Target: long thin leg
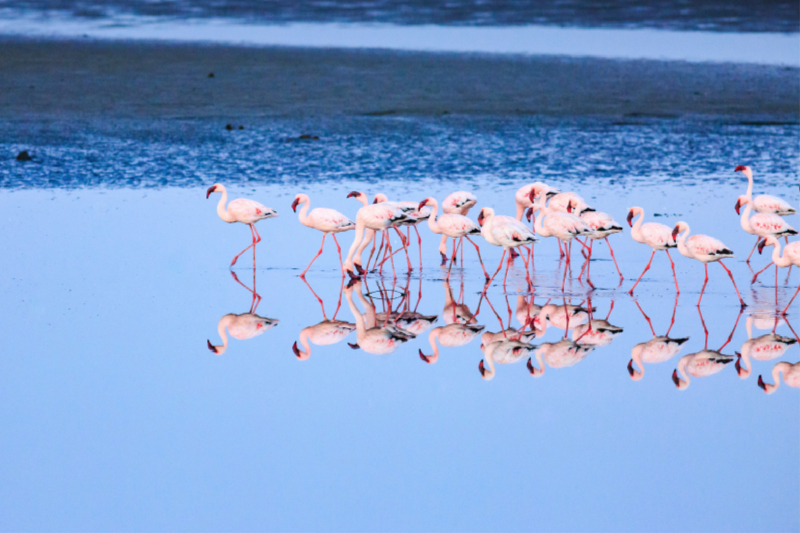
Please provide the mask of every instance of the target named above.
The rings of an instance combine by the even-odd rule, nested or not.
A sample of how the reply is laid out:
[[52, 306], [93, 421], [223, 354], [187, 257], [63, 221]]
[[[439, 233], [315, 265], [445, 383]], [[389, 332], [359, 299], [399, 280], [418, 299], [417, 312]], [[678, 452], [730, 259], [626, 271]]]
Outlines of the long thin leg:
[[480, 250], [477, 244], [472, 241], [469, 236], [465, 236], [464, 238], [465, 238], [471, 243], [472, 243], [476, 250], [477, 254], [479, 258], [479, 261], [484, 272], [485, 278], [486, 280], [490, 279], [488, 274], [485, 269], [480, 252]]
[[676, 293], [680, 295], [680, 289], [679, 289], [677, 277], [674, 263], [669, 252], [669, 250], [665, 250], [666, 253], [670, 261], [672, 269], [676, 287]]
[[232, 267], [237, 261], [240, 256], [252, 247], [255, 247], [257, 241], [256, 240], [252, 225], [250, 225], [251, 229], [251, 234], [253, 235], [253, 239], [252, 243], [238, 254], [235, 256], [230, 265]]
[[706, 326], [702, 315], [701, 309], [698, 305], [698, 311], [701, 321], [702, 327], [703, 325], [705, 335], [704, 350], [707, 350], [708, 336], [708, 331]]
[[604, 238], [604, 239], [609, 247], [610, 253], [614, 262], [615, 266], [617, 269], [621, 279], [623, 279], [624, 278], [618, 266], [614, 253], [613, 249], [610, 244], [607, 237]]
[[750, 260], [761, 238], [760, 236], [757, 236], [756, 242], [747, 259], [746, 262], [749, 266]]
[[459, 238], [460, 258], [460, 265], [462, 269], [464, 260], [463, 255], [463, 237], [461, 238]]
[[503, 265], [506, 253], [506, 252], [505, 248], [501, 257], [501, 260], [497, 269], [493, 275], [491, 277], [488, 282], [490, 284], [499, 272]]
[[800, 292], [800, 285], [798, 285], [798, 288], [784, 310], [780, 313], [783, 315], [786, 315], [789, 308], [794, 300]]
[[673, 326], [674, 326], [676, 313], [678, 304], [679, 297], [676, 293], [675, 301], [673, 309], [673, 313], [672, 313], [670, 325], [665, 334], [666, 337], [669, 337], [670, 332]]
[[418, 231], [416, 223], [413, 227], [418, 238], [419, 256], [420, 268], [420, 272], [422, 269], [422, 261], [421, 240], [421, 236]]
[[301, 278], [305, 278], [305, 275], [308, 270], [318, 257], [322, 254], [325, 240], [327, 233], [323, 233], [322, 242], [321, 241], [321, 246], [318, 252], [311, 261], [308, 265], [307, 267], [300, 275]]
[[743, 314], [743, 308], [740, 308], [739, 314], [737, 316], [734, 326], [729, 335], [729, 336], [726, 341], [717, 351], [720, 352], [730, 343], [735, 332], [742, 314]]
[[[751, 281], [751, 284], [755, 283], [759, 275], [769, 268], [771, 266], [775, 263], [771, 262], [770, 263], [766, 265], [763, 269], [757, 272], [753, 277]], [[777, 272], [777, 268], [776, 266], [776, 270]]]
[[705, 272], [705, 278], [704, 283], [701, 290], [700, 296], [698, 300], [697, 305], [699, 308], [703, 295], [705, 289], [709, 278], [708, 277], [708, 272], [707, 263], [704, 264]]
[[[528, 287], [529, 291], [532, 286], [532, 282], [529, 273], [529, 263], [528, 261], [524, 255], [524, 251], [520, 252], [520, 256], [521, 256], [525, 265], [526, 277], [526, 281], [528, 285]], [[509, 316], [509, 326], [511, 323], [511, 319]]]
[[[325, 312], [324, 303], [322, 299], [316, 293], [308, 282], [304, 277], [301, 277], [301, 278], [318, 301], [321, 307], [324, 320], [328, 320]], [[340, 299], [341, 297], [341, 291], [340, 293]]]
[[655, 254], [656, 250], [654, 249], [652, 252], [650, 259], [644, 270], [637, 281], [636, 282], [629, 292], [630, 295], [633, 295], [633, 292], [636, 287], [646, 272], [650, 269], [653, 258]]
[[407, 240], [398, 227], [393, 227], [399, 236], [407, 259], [407, 263], [408, 273], [414, 270], [411, 264], [410, 259], [408, 252], [406, 242]]
[[[504, 279], [503, 284], [504, 291], [505, 291], [507, 279], [508, 271], [509, 271], [509, 267], [512, 262], [511, 257], [510, 259], [506, 264]], [[505, 249], [504, 252], [505, 254]]]
[[741, 297], [741, 296], [735, 283], [735, 281], [730, 270], [721, 262], [723, 261], [719, 261], [719, 263], [725, 270], [728, 274], [732, 282], [739, 300], [742, 307], [746, 307], [746, 304]]
[[341, 252], [341, 248], [336, 237], [335, 232], [332, 236], [337, 248], [338, 255], [340, 260], [340, 264], [342, 275], [343, 279], [345, 275], [344, 273], [343, 262]]
[[649, 326], [654, 337], [656, 337], [657, 336], [652, 325], [651, 319], [649, 317], [643, 310], [638, 302], [638, 300], [634, 300], [635, 303], [645, 318]]

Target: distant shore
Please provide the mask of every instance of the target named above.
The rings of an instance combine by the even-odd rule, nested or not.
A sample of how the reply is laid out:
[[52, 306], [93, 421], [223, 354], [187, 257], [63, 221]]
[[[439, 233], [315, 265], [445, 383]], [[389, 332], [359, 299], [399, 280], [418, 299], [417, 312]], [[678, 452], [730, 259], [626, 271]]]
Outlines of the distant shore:
[[442, 114], [575, 116], [680, 118], [688, 116], [757, 123], [800, 122], [800, 69], [794, 67], [559, 57], [433, 53], [343, 49], [271, 48], [105, 41], [1, 39], [0, 44], [0, 119], [11, 120], [91, 118], [218, 118], [240, 116], [410, 115], [433, 116]]

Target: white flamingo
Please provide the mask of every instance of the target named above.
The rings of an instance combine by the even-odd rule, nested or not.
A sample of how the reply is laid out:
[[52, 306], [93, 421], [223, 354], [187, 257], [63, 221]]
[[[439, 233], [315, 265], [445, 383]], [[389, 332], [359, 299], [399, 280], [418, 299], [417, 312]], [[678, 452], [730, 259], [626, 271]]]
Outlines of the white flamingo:
[[527, 360], [527, 367], [531, 376], [538, 378], [544, 375], [546, 369], [546, 365], [552, 368], [564, 368], [573, 366], [583, 360], [590, 353], [596, 348], [594, 346], [579, 344], [567, 339], [563, 339], [556, 343], [543, 343], [536, 352], [535, 355], [539, 368], [538, 369], [533, 366], [531, 359]]
[[[361, 254], [368, 241], [362, 246], [365, 229], [383, 232], [389, 251], [391, 251], [391, 244], [386, 230], [406, 218], [402, 210], [388, 205], [378, 204], [366, 205], [359, 210], [356, 217], [356, 226], [354, 240], [351, 246], [344, 264], [344, 269], [352, 277], [356, 277], [353, 272], [355, 264], [358, 268], [359, 275], [366, 272], [361, 266]], [[402, 244], [405, 248], [405, 239]], [[392, 261], [393, 271], [394, 266]]]
[[536, 346], [525, 343], [517, 340], [503, 339], [486, 345], [482, 345], [482, 350], [484, 354], [484, 359], [480, 361], [478, 367], [482, 378], [487, 381], [492, 380], [495, 376], [495, 364], [513, 364], [519, 362], [535, 350]]
[[[576, 237], [584, 235], [591, 235], [594, 231], [579, 216], [557, 209], [550, 204], [546, 206], [540, 201], [536, 203], [532, 206], [533, 211], [540, 211], [542, 216], [537, 217], [534, 224], [535, 232], [542, 237], [556, 237], [560, 243], [566, 244]], [[567, 254], [567, 262], [570, 262], [569, 254]], [[561, 257], [565, 255], [562, 250]]]
[[356, 330], [356, 324], [338, 320], [325, 319], [317, 324], [304, 328], [299, 335], [299, 341], [303, 349], [298, 348], [297, 341], [293, 344], [292, 349], [296, 357], [300, 360], [307, 360], [311, 355], [311, 350], [309, 342], [319, 346], [333, 345], [343, 340], [351, 333]]
[[342, 259], [340, 246], [336, 237], [336, 233], [338, 233], [355, 229], [355, 223], [341, 213], [335, 210], [326, 208], [314, 208], [309, 214], [310, 202], [309, 196], [301, 193], [296, 195], [291, 207], [294, 212], [297, 212], [298, 205], [304, 205], [301, 209], [298, 217], [301, 223], [305, 226], [323, 232], [321, 246], [318, 252], [300, 275], [303, 278], [313, 263], [322, 253], [326, 236], [331, 233], [336, 245], [342, 271], [342, 276], [344, 276], [344, 269]]
[[[432, 206], [432, 212], [428, 220], [429, 229], [437, 234], [442, 234], [455, 239], [465, 237], [475, 248], [486, 279], [488, 280], [489, 276], [484, 267], [480, 253], [479, 247], [468, 236], [481, 233], [480, 227], [471, 220], [465, 216], [457, 214], [443, 214], [437, 218], [438, 204], [434, 198], [428, 197], [419, 203], [419, 210], [428, 205]], [[455, 251], [446, 278], [449, 279], [450, 270], [455, 259]]]
[[218, 333], [222, 341], [222, 345], [212, 345], [209, 340], [207, 343], [208, 348], [217, 355], [223, 355], [227, 349], [229, 340], [228, 335], [238, 340], [247, 340], [260, 335], [277, 325], [280, 320], [261, 317], [253, 313], [244, 313], [242, 314], [228, 314], [222, 317], [218, 323]]
[[445, 326], [440, 326], [431, 330], [428, 338], [432, 351], [432, 355], [425, 355], [421, 348], [419, 351], [419, 357], [425, 362], [431, 364], [435, 363], [438, 359], [439, 355], [439, 347], [436, 342], [443, 347], [458, 347], [466, 345], [482, 332], [485, 327], [481, 325], [452, 323]]
[[[640, 207], [631, 207], [627, 217], [628, 224], [632, 227], [631, 235], [634, 240], [640, 243], [650, 246], [653, 250], [649, 261], [644, 270], [634, 285], [628, 293], [632, 295], [634, 290], [644, 275], [650, 268], [656, 251], [665, 251], [671, 263], [677, 293], [680, 293], [674, 264], [669, 253], [669, 248], [673, 248], [677, 247], [671, 228], [663, 224], [650, 222], [642, 224], [645, 216], [644, 210]], [[631, 221], [638, 215], [639, 217], [635, 224]]]
[[735, 367], [740, 378], [745, 379], [751, 374], [752, 368], [750, 357], [758, 361], [769, 361], [781, 357], [793, 345], [797, 343], [796, 339], [782, 336], [772, 332], [752, 339], [745, 341], [741, 348], [741, 352], [736, 352], [737, 359]]
[[613, 325], [606, 320], [602, 319], [593, 319], [591, 321], [573, 328], [572, 333], [572, 340], [578, 344], [589, 345], [596, 347], [608, 346], [618, 336], [623, 332], [623, 328]]
[[[274, 209], [266, 207], [255, 201], [247, 199], [236, 199], [231, 201], [226, 208], [227, 198], [227, 190], [223, 185], [216, 183], [207, 190], [207, 199], [211, 193], [220, 192], [222, 196], [217, 206], [217, 212], [219, 217], [224, 221], [230, 223], [238, 222], [246, 224], [250, 227], [252, 236], [252, 244], [235, 256], [230, 265], [233, 266], [241, 255], [250, 248], [254, 246], [262, 240], [254, 226], [257, 221], [269, 218], [277, 217], [278, 213]], [[254, 269], [255, 267], [255, 252], [254, 254]]]
[[800, 362], [793, 364], [786, 362], [779, 362], [773, 367], [772, 374], [774, 384], [769, 384], [764, 382], [761, 375], [759, 375], [758, 382], [758, 386], [763, 389], [766, 394], [772, 394], [780, 387], [780, 374], [782, 371], [784, 381], [787, 386], [796, 388], [800, 387]]
[[[604, 212], [592, 211], [586, 211], [579, 216], [594, 232], [587, 235], [592, 240], [589, 242], [588, 257], [586, 263], [587, 281], [589, 278], [589, 267], [592, 255], [593, 243], [596, 240], [604, 239], [609, 248], [610, 253], [621, 280], [624, 279], [616, 260], [613, 249], [607, 237], [613, 234], [623, 232], [622, 226], [614, 220], [612, 216]], [[568, 211], [572, 210], [571, 204]]]
[[[447, 196], [442, 203], [442, 210], [444, 214], [457, 214], [466, 216], [471, 208], [477, 203], [477, 197], [472, 193], [465, 191], [457, 191]], [[443, 234], [440, 244], [439, 249], [442, 259], [442, 266], [446, 264], [447, 258], [447, 250], [446, 243], [448, 236]], [[460, 247], [464, 238], [458, 238], [458, 248], [461, 248], [462, 264], [463, 262], [463, 248]], [[453, 247], [456, 248], [456, 243], [454, 239]]]
[[[401, 240], [407, 261], [407, 266], [409, 273], [413, 270], [407, 248], [408, 240], [399, 229], [404, 225], [414, 225], [425, 218], [425, 215], [416, 211], [416, 209], [405, 202], [389, 202], [385, 194], [375, 194], [373, 203], [397, 209], [405, 215], [405, 218], [395, 222], [391, 225]], [[380, 266], [382, 271], [382, 266], [388, 258], [393, 262], [393, 254], [387, 257], [388, 252], [391, 248], [390, 246], [384, 250], [384, 241], [389, 238], [388, 230], [382, 233], [381, 243], [374, 267]], [[355, 254], [359, 257], [371, 240], [374, 243], [368, 259], [367, 267], [369, 268], [369, 262], [375, 249], [374, 235], [374, 231], [367, 229], [365, 234], [365, 238], [362, 244]], [[368, 205], [367, 197], [365, 193], [357, 191], [353, 191], [348, 194], [348, 198], [353, 197], [357, 198], [364, 206]], [[382, 260], [378, 263], [381, 250], [385, 252]]]
[[[360, 289], [360, 281], [354, 280], [344, 290], [348, 305], [355, 318], [357, 342], [352, 348], [360, 348], [368, 353], [376, 355], [385, 355], [393, 352], [401, 345], [413, 338], [410, 334], [393, 326], [380, 327], [376, 325], [374, 308], [363, 296]], [[357, 289], [359, 298], [366, 309], [366, 318], [355, 305], [352, 298], [353, 287]]]
[[515, 192], [516, 215], [516, 219], [521, 221], [524, 213], [527, 208], [531, 207], [533, 203], [541, 199], [545, 202], [548, 199], [560, 193], [560, 190], [540, 182], [537, 182], [523, 186]]
[[784, 219], [777, 215], [770, 213], [756, 213], [751, 216], [752, 206], [751, 200], [747, 196], [743, 195], [738, 197], [735, 207], [736, 213], [740, 215], [740, 207], [746, 206], [743, 212], [742, 210], [740, 222], [741, 226], [746, 232], [757, 236], [757, 240], [746, 261], [749, 264], [752, 255], [760, 239], [770, 236], [778, 238], [797, 234], [797, 231], [788, 224]]
[[[638, 344], [632, 349], [631, 356], [632, 357], [628, 364], [628, 371], [632, 380], [636, 381], [640, 380], [644, 377], [645, 371], [644, 363], [653, 364], [661, 363], [670, 359], [679, 353], [683, 345], [690, 338], [679, 338], [675, 339], [664, 336], [656, 336], [648, 341]], [[634, 362], [638, 366], [640, 370], [635, 370], [633, 366]]]
[[[708, 272], [707, 265], [711, 262], [718, 262], [729, 275], [740, 301], [742, 307], [746, 306], [740, 295], [730, 270], [722, 263], [722, 259], [734, 257], [733, 252], [720, 241], [709, 236], [700, 234], [689, 237], [691, 229], [686, 222], [680, 221], [676, 225], [672, 233], [672, 238], [677, 240], [677, 246], [680, 253], [685, 257], [697, 260], [704, 264], [705, 272], [705, 280], [697, 304], [699, 306], [708, 281]], [[678, 234], [682, 234], [679, 239]]]
[[[481, 233], [487, 243], [504, 248], [498, 268], [492, 276], [489, 282], [491, 282], [501, 269], [507, 252], [512, 249], [521, 246], [535, 243], [537, 240], [534, 234], [521, 222], [515, 218], [507, 216], [495, 215], [493, 208], [483, 207], [478, 217], [478, 223], [481, 227]], [[529, 287], [531, 283], [528, 271], [528, 260], [522, 256], [526, 269], [526, 280]], [[505, 287], [509, 266], [506, 264], [506, 271], [503, 283]]]
[[797, 212], [789, 203], [782, 199], [771, 195], [758, 195], [754, 200], [752, 196], [753, 182], [753, 177], [751, 168], [744, 165], [740, 165], [735, 168], [735, 172], [742, 172], [748, 179], [748, 187], [745, 195], [750, 200], [752, 200], [753, 210], [759, 213], [771, 213], [780, 216], [794, 215]]
[[[781, 244], [774, 236], [769, 236], [759, 243], [759, 253], [762, 253], [764, 246], [774, 246], [772, 257], [772, 261], [775, 265], [777, 278], [777, 267], [784, 268], [794, 266], [800, 266], [800, 241], [788, 244], [784, 249], [781, 256]], [[786, 315], [791, 304], [800, 292], [800, 283], [798, 288], [781, 314]]]
[[672, 379], [676, 386], [680, 390], [684, 390], [690, 386], [690, 376], [696, 378], [707, 377], [721, 371], [725, 366], [734, 361], [734, 357], [722, 354], [718, 351], [705, 349], [696, 353], [683, 356], [678, 362], [677, 369], [673, 371]]

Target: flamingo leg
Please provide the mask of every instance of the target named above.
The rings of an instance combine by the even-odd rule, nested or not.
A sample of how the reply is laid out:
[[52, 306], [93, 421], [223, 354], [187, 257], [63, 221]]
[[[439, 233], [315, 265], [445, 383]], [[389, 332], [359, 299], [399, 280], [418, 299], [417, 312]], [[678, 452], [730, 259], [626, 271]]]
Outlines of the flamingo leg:
[[[376, 257], [375, 258], [375, 264], [373, 264], [372, 270], [378, 267], [378, 261], [381, 256], [381, 252], [384, 251], [385, 243], [384, 233], [381, 231], [381, 238]], [[374, 246], [377, 235], [373, 235], [373, 249]], [[367, 265], [369, 268], [369, 263]]]
[[720, 266], [722, 266], [728, 274], [732, 282], [736, 292], [737, 296], [738, 297], [740, 301], [741, 307], [746, 307], [746, 303], [743, 300], [738, 290], [738, 288], [735, 283], [735, 281], [730, 270], [721, 262], [723, 261], [719, 261]]
[[410, 259], [407, 248], [406, 241], [407, 239], [397, 227], [394, 227], [395, 230], [399, 236], [407, 259], [407, 264], [408, 272], [414, 271], [411, 264]]
[[624, 278], [618, 266], [614, 253], [613, 249], [610, 244], [607, 237], [604, 238], [609, 247], [610, 253], [614, 262], [616, 268], [619, 274], [621, 279], [623, 279]]
[[421, 236], [418, 231], [416, 223], [413, 227], [418, 238], [419, 254], [420, 268], [420, 272], [422, 269], [422, 261], [421, 240]]
[[562, 244], [560, 240], [561, 239], [557, 239], [558, 244], [559, 248], [560, 255], [560, 259], [564, 258], [565, 255], [563, 250], [562, 249]]
[[[341, 303], [344, 285], [344, 278], [343, 276], [342, 282], [340, 286], [340, 292], [339, 296], [336, 310], [332, 316], [332, 320], [336, 320], [336, 317], [340, 308], [341, 308]], [[324, 306], [323, 308], [323, 314], [324, 318], [326, 318], [324, 315]]]
[[568, 264], [565, 264], [564, 269], [564, 274], [562, 278], [562, 293], [564, 292], [565, 288], [565, 283], [567, 274]]
[[760, 236], [757, 236], [756, 242], [747, 259], [746, 262], [749, 266], [750, 260], [761, 238]]
[[489, 276], [485, 269], [480, 252], [480, 250], [477, 244], [472, 241], [469, 236], [463, 236], [471, 243], [472, 243], [475, 248], [482, 268], [485, 276], [485, 279], [489, 280]]
[[[301, 278], [318, 301], [321, 307], [322, 312], [323, 316], [324, 319], [327, 320], [327, 318], [324, 307], [324, 303], [323, 301], [316, 293], [304, 277], [301, 277]], [[340, 299], [341, 297], [341, 292], [340, 294]]]
[[[528, 285], [529, 290], [532, 286], [532, 282], [529, 273], [529, 263], [527, 258], [525, 257], [523, 252], [520, 252], [520, 256], [521, 256], [525, 265], [526, 277], [526, 281]], [[509, 310], [509, 326], [511, 323], [511, 316], [510, 307]]]
[[[254, 248], [257, 242], [254, 227], [251, 223], [250, 225], [251, 233], [253, 239], [251, 244], [234, 257], [230, 265], [232, 267], [237, 261], [240, 256], [252, 247]], [[254, 258], [254, 270], [255, 268], [255, 256]]]
[[320, 255], [322, 254], [324, 246], [325, 239], [327, 235], [327, 233], [323, 233], [322, 242], [321, 241], [321, 246], [318, 252], [311, 261], [306, 268], [300, 275], [301, 278], [305, 278], [305, 275], [311, 266]]
[[674, 263], [669, 252], [669, 250], [665, 250], [666, 253], [670, 261], [672, 269], [676, 287], [676, 294], [680, 294], [676, 272]]
[[463, 267], [463, 237], [461, 238], [459, 238], [460, 258], [460, 265], [462, 269]]
[[[512, 259], [510, 257], [510, 259], [506, 264], [504, 277], [503, 284], [504, 292], [506, 288], [507, 277], [509, 270], [510, 264], [512, 263]], [[504, 252], [505, 254], [505, 249]]]
[[704, 350], [708, 349], [707, 348], [708, 338], [708, 331], [706, 326], [702, 315], [701, 309], [698, 305], [698, 311], [701, 321], [701, 323], [704, 329], [705, 337]]
[[395, 266], [393, 260], [393, 253], [391, 253], [392, 249], [389, 234], [387, 229], [386, 234], [386, 238], [387, 246], [389, 253], [389, 257], [392, 267], [393, 277], [396, 281], [396, 271]]
[[[447, 238], [449, 238], [445, 235], [442, 235], [441, 243], [440, 246], [439, 250], [441, 257], [442, 263], [441, 261], [441, 266], [445, 265], [447, 260], [446, 251]], [[443, 248], [445, 249], [445, 253], [441, 252], [442, 247]]]
[[503, 265], [505, 257], [506, 251], [505, 249], [504, 249], [499, 266], [495, 272], [491, 277], [488, 282], [490, 284], [499, 272]]
[[636, 287], [641, 280], [645, 273], [650, 269], [652, 261], [656, 251], [657, 250], [653, 249], [650, 259], [646, 266], [644, 270], [634, 285], [629, 292], [630, 295], [633, 295], [633, 292]]
[[700, 296], [698, 300], [697, 305], [699, 308], [703, 295], [705, 289], [709, 278], [708, 277], [708, 272], [707, 263], [704, 264], [705, 272], [705, 280], [701, 290]]
[[336, 237], [335, 232], [334, 234], [333, 232], [332, 237], [336, 245], [338, 254], [340, 261], [340, 266], [342, 273], [342, 277], [344, 277], [344, 273], [343, 262], [341, 252], [341, 248]]
[[456, 239], [453, 239], [453, 250], [452, 255], [449, 266], [447, 271], [446, 280], [449, 280], [450, 275], [453, 264], [456, 262], [458, 249], [456, 245]]
[[[657, 336], [652, 325], [651, 319], [649, 317], [643, 310], [639, 304], [637, 300], [633, 300], [645, 318], [649, 326], [654, 337], [656, 337]], [[669, 335], [664, 335], [667, 336]]]
[[[768, 263], [763, 269], [757, 272], [753, 277], [751, 281], [751, 284], [755, 283], [759, 275], [769, 268], [769, 267], [773, 265], [773, 262]], [[776, 267], [776, 273], [777, 271], [777, 265]]]
[[800, 292], [800, 284], [799, 284], [797, 289], [793, 296], [790, 300], [786, 307], [781, 313], [782, 315], [786, 315], [789, 308], [794, 300]]
[[717, 351], [720, 352], [730, 343], [737, 327], [742, 314], [743, 314], [743, 308], [740, 308], [740, 311], [735, 322], [734, 326], [729, 335], [729, 336], [726, 341]]

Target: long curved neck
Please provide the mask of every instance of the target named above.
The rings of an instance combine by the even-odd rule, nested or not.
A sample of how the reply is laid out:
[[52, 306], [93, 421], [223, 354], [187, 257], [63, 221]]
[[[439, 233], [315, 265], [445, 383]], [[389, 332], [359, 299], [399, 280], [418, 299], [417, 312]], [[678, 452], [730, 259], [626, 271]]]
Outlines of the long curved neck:
[[783, 372], [784, 380], [789, 371], [792, 367], [791, 363], [785, 362], [779, 362], [773, 367], [772, 374], [773, 379], [774, 383], [774, 389], [777, 389], [780, 385], [780, 373]]
[[302, 355], [302, 359], [306, 359], [310, 357], [311, 353], [311, 348], [309, 342], [309, 330], [312, 328], [304, 328], [299, 335], [299, 341], [304, 350], [299, 351]]
[[637, 241], [641, 239], [640, 232], [643, 221], [645, 216], [643, 210], [636, 214], [638, 217], [632, 228], [631, 233], [632, 235]]
[[539, 208], [539, 216], [534, 218], [534, 229], [536, 233], [545, 237], [546, 233], [543, 227], [543, 221], [545, 217], [549, 212], [549, 211], [542, 203], [538, 204]]
[[740, 218], [741, 227], [746, 231], [750, 232], [750, 226], [749, 219], [751, 212], [751, 202], [748, 201], [744, 208], [742, 212], [741, 219]]
[[637, 381], [643, 378], [645, 373], [645, 367], [643, 363], [641, 354], [643, 350], [635, 349], [632, 354], [632, 359], [634, 363], [638, 366], [639, 370], [635, 370], [631, 376], [634, 381]]
[[298, 217], [302, 225], [308, 226], [308, 212], [310, 208], [310, 198], [303, 203], [303, 204]]
[[223, 220], [227, 222], [233, 222], [234, 218], [227, 212], [226, 205], [228, 196], [227, 191], [224, 187], [220, 186], [222, 190], [221, 197], [217, 205], [217, 212], [219, 217]]
[[362, 206], [367, 206], [368, 204], [368, 199], [366, 195], [367, 194], [361, 194], [356, 198], [364, 205]]
[[[363, 293], [359, 290], [357, 294], [360, 301], [365, 308], [365, 324], [367, 328], [371, 328], [376, 327], [376, 312], [375, 308], [366, 298]], [[387, 311], [386, 315], [387, 321], [391, 311]]]
[[434, 233], [439, 234], [443, 233], [439, 228], [438, 219], [437, 221], [438, 204], [435, 203], [431, 205], [432, 209], [431, 213], [428, 219], [428, 223], [429, 227]]
[[690, 383], [690, 378], [686, 371], [686, 366], [688, 363], [688, 356], [684, 356], [678, 361], [677, 369], [681, 376], [682, 380], [685, 384], [682, 388], [688, 387]]
[[516, 202], [516, 219], [521, 221], [525, 211], [525, 207], [524, 207], [518, 202]]
[[748, 178], [748, 186], [746, 194], [748, 200], [752, 200], [753, 179], [752, 174], [753, 173], [746, 173], [746, 177]]
[[689, 251], [686, 246], [686, 241], [690, 233], [690, 228], [687, 226], [683, 233], [681, 235], [677, 243], [678, 249], [680, 254], [686, 257], [692, 257], [692, 255]]
[[484, 221], [481, 227], [481, 233], [484, 238], [488, 240], [491, 238], [491, 229], [494, 217], [494, 213], [488, 216], [484, 216]]
[[751, 343], [747, 342], [742, 346], [741, 357], [741, 370], [739, 370], [739, 377], [742, 379], [746, 379], [751, 373], [752, 369], [749, 355], [750, 347]]
[[487, 345], [486, 352], [484, 358], [486, 368], [483, 376], [486, 381], [490, 380], [494, 378], [495, 374], [495, 366], [493, 358], [493, 350], [489, 350]]
[[774, 248], [772, 254], [772, 261], [779, 267], [783, 268], [788, 267], [792, 264], [791, 260], [787, 257], [781, 257], [781, 246], [780, 242], [776, 238], [776, 243], [774, 244]]
[[218, 324], [218, 333], [222, 341], [222, 345], [219, 347], [217, 347], [216, 354], [221, 356], [227, 349], [229, 340], [226, 329], [229, 325], [232, 319], [232, 315], [226, 315], [221, 318]]
[[534, 374], [534, 377], [538, 377], [542, 376], [545, 372], [546, 368], [543, 358], [543, 348], [539, 348], [535, 353], [535, 357], [539, 367], [538, 371]]
[[429, 342], [431, 346], [432, 351], [432, 355], [429, 359], [429, 363], [433, 363], [438, 360], [439, 352], [439, 348], [437, 342], [442, 328], [441, 326], [436, 328], [432, 329], [429, 335]]
[[749, 315], [746, 321], [746, 329], [748, 337], [748, 340], [753, 338], [752, 337], [752, 330], [753, 318]]
[[365, 227], [364, 223], [357, 217], [356, 227], [355, 232], [354, 239], [349, 250], [347, 257], [344, 264], [345, 270], [353, 270], [353, 258], [357, 249], [363, 238]]
[[348, 306], [355, 319], [357, 339], [362, 339], [366, 332], [366, 328], [364, 322], [363, 316], [355, 305], [352, 299], [352, 291], [348, 290], [345, 294]]

